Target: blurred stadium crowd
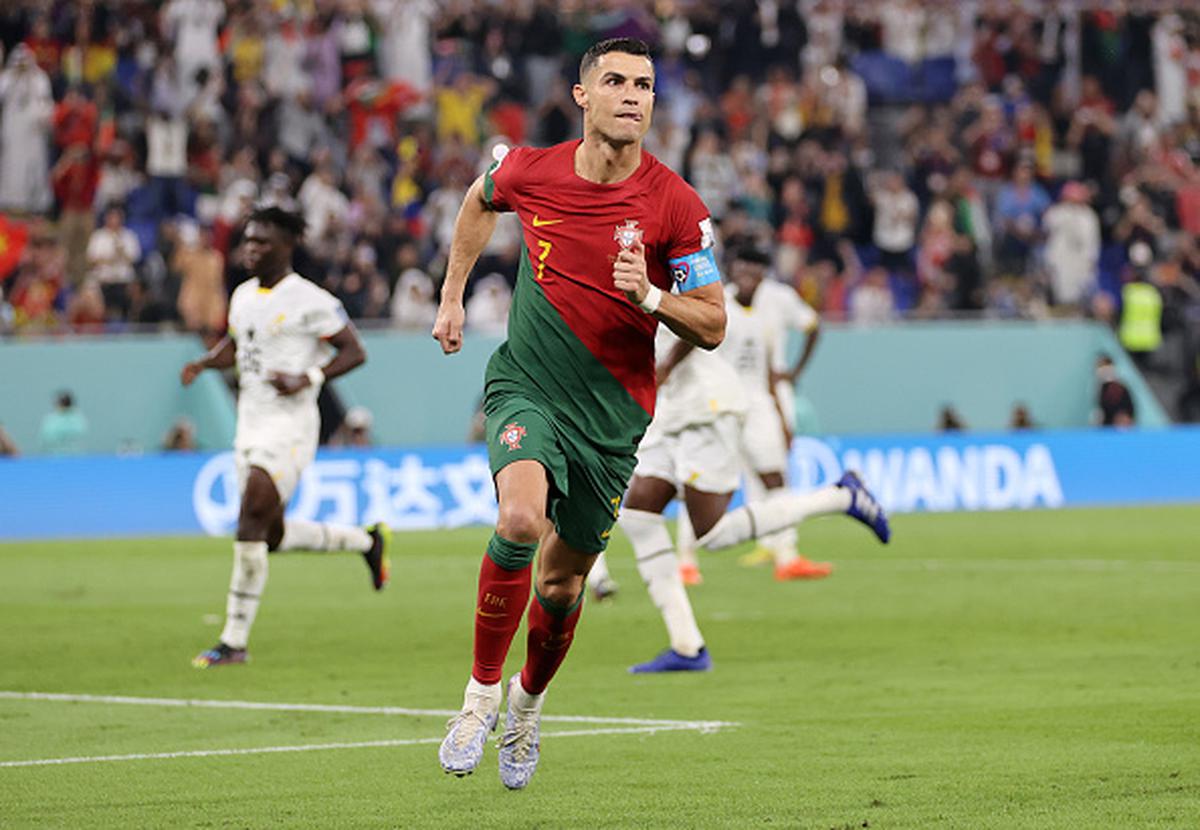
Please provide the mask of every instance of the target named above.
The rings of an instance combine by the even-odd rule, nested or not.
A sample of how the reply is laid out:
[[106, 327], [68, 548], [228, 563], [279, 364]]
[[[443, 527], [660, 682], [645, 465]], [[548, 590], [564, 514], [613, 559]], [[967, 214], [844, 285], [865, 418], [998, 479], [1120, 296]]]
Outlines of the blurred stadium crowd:
[[[1145, 367], [1195, 385], [1200, 308], [1200, 11], [1186, 3], [1007, 0], [491, 0], [110, 0], [9, 0], [0, 9], [0, 331], [114, 331], [148, 324], [213, 334], [223, 328], [228, 291], [245, 276], [236, 256], [241, 220], [254, 202], [295, 203], [309, 221], [301, 271], [340, 297], [353, 317], [422, 330], [430, 325], [458, 204], [498, 143], [553, 143], [578, 135], [578, 115], [569, 93], [581, 53], [598, 38], [620, 35], [641, 37], [655, 46], [658, 99], [648, 148], [688, 179], [711, 209], [724, 238], [748, 235], [773, 243], [776, 272], [828, 318], [866, 322], [971, 314], [1003, 318], [1085, 315], [1108, 321]], [[519, 255], [520, 229], [511, 217], [501, 223], [472, 286], [467, 325], [502, 332]]]

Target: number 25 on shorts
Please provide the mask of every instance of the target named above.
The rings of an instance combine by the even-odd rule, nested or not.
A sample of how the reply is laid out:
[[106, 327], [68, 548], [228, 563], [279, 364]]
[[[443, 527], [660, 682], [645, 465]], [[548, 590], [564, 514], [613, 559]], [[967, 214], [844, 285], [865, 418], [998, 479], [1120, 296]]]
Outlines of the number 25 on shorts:
[[536, 280], [542, 280], [545, 266], [545, 262], [552, 248], [552, 243], [544, 240], [537, 240], [537, 244], [541, 251], [538, 257], [538, 266], [536, 276]]

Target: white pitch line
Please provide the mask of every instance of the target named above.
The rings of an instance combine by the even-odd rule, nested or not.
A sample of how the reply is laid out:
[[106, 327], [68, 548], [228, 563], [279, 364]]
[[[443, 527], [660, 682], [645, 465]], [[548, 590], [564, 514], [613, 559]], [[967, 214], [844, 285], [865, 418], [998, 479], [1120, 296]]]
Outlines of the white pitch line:
[[[157, 698], [125, 696], [34, 692], [0, 691], [0, 699], [54, 702], [96, 703], [172, 707], [333, 713], [394, 715], [416, 717], [451, 717], [458, 714], [458, 710], [433, 710], [392, 707], [286, 703], [228, 700]], [[543, 715], [543, 722], [649, 727], [659, 729], [689, 729], [703, 731], [714, 731], [724, 727], [738, 726], [735, 722], [674, 720], [568, 715]]]
[[[443, 737], [428, 738], [381, 740], [373, 741], [225, 749], [202, 750], [98, 756], [82, 756], [12, 761], [0, 761], [0, 768], [9, 768], [91, 763], [125, 762], [129, 761], [252, 755], [257, 754], [288, 753], [344, 749], [373, 748], [436, 744], [441, 744]], [[578, 737], [608, 735], [653, 734], [664, 731], [707, 731], [697, 727], [687, 727], [679, 725], [647, 726], [583, 730], [542, 733], [541, 737]]]
[[998, 559], [910, 560], [881, 558], [853, 560], [845, 563], [845, 569], [888, 571], [938, 571], [1039, 572], [1052, 572], [1056, 571], [1097, 573], [1138, 571], [1154, 573], [1200, 573], [1200, 562], [1181, 560], [1115, 560], [1093, 559]]

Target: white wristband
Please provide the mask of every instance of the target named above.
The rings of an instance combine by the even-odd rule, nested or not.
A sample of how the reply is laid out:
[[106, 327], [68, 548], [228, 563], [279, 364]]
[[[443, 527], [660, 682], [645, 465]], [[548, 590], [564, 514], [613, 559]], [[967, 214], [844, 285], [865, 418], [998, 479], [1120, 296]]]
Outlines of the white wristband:
[[647, 293], [643, 299], [638, 304], [639, 308], [648, 314], [653, 314], [659, 307], [661, 303], [663, 293], [661, 289], [655, 285], [651, 284]]
[[323, 370], [317, 366], [312, 366], [305, 373], [312, 387], [320, 387], [326, 379]]

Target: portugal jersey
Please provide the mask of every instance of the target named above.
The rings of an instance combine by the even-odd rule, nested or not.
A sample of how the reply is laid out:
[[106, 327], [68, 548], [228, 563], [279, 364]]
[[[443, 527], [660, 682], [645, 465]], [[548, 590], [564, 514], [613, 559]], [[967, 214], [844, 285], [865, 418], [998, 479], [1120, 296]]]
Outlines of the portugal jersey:
[[653, 414], [655, 402], [654, 341], [658, 320], [642, 311], [613, 285], [612, 266], [621, 249], [644, 244], [649, 281], [663, 290], [688, 291], [720, 280], [712, 250], [713, 237], [709, 213], [695, 192], [681, 178], [643, 149], [640, 166], [627, 179], [610, 185], [587, 181], [574, 172], [577, 140], [543, 149], [514, 148], [484, 176], [484, 197], [495, 211], [516, 211], [524, 230], [521, 263], [508, 323], [508, 339], [490, 360], [487, 376], [488, 389], [515, 388], [532, 397], [604, 452], [632, 454]]
[[246, 449], [270, 442], [315, 442], [319, 428], [319, 417], [316, 401], [319, 389], [309, 386], [290, 396], [279, 395], [268, 379], [275, 372], [301, 374], [328, 361], [334, 350], [324, 341], [347, 326], [347, 317], [340, 301], [323, 289], [293, 272], [268, 289], [261, 287], [256, 277], [238, 285], [231, 297], [229, 311], [229, 334], [236, 342], [236, 362], [239, 381], [238, 415], [235, 448]]

